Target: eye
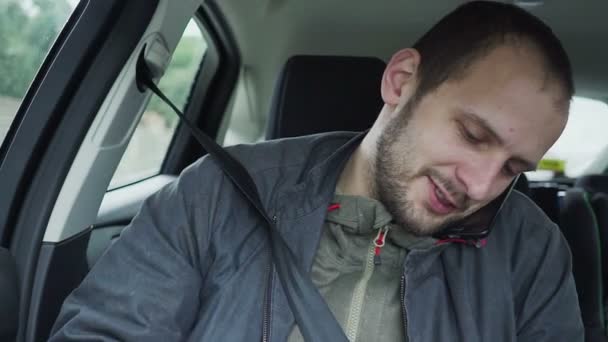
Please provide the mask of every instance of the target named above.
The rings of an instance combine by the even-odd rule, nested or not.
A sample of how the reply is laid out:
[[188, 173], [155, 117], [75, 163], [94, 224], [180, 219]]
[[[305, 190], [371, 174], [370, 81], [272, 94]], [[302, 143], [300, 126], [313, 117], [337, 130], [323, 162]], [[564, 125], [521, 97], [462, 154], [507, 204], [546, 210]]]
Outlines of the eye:
[[464, 124], [459, 123], [459, 127], [460, 135], [468, 142], [472, 144], [479, 144], [483, 142], [483, 139], [475, 135], [463, 125]]

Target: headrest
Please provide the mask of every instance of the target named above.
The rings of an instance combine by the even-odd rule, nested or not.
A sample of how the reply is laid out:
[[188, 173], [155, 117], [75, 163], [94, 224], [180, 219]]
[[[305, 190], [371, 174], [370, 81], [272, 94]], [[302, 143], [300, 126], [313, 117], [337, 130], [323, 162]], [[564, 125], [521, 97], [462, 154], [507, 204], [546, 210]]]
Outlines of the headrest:
[[575, 186], [583, 189], [588, 192], [597, 192], [608, 193], [608, 175], [589, 175], [580, 177], [576, 182]]
[[381, 80], [386, 64], [378, 58], [366, 57], [322, 56], [294, 56], [287, 61], [278, 79], [275, 90], [271, 107], [266, 138], [273, 139], [333, 131], [363, 131], [371, 127], [383, 105], [380, 93]]

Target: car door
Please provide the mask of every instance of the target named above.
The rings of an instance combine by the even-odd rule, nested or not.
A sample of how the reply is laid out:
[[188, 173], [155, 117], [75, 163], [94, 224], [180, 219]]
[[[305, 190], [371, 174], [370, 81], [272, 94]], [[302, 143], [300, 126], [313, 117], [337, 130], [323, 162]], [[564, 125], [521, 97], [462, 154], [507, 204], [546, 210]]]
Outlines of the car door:
[[[63, 300], [80, 282], [96, 259], [132, 218], [144, 198], [172, 180], [182, 168], [203, 154], [183, 127], [164, 109], [162, 103], [150, 101], [150, 94], [141, 92], [137, 87], [135, 67], [141, 52], [165, 74], [159, 86], [203, 129], [214, 136], [218, 130], [238, 73], [238, 56], [214, 4], [202, 4], [198, 1], [156, 1], [70, 0], [64, 6], [65, 18], [46, 50], [40, 51], [40, 61], [24, 94], [4, 107], [15, 109], [13, 115], [3, 115], [0, 157], [0, 298], [0, 340], [36, 341], [46, 340]], [[10, 11], [23, 13], [24, 18], [34, 18], [38, 13], [58, 9], [50, 0], [23, 5], [16, 1]], [[0, 105], [7, 102], [4, 95], [0, 93]]]

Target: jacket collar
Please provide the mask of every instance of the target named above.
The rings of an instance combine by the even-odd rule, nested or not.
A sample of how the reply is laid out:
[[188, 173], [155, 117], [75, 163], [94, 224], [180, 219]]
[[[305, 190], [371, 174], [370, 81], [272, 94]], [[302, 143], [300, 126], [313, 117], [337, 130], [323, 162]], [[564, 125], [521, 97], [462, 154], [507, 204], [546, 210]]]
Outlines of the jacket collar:
[[349, 159], [361, 142], [367, 133], [367, 131], [360, 133], [350, 133], [346, 136], [351, 137], [346, 142], [329, 153], [318, 153], [319, 155], [328, 156], [319, 158], [316, 152], [311, 153], [310, 159], [302, 174], [300, 181], [294, 186], [277, 195], [275, 205], [277, 212], [277, 216], [282, 219], [294, 219], [303, 216], [308, 215], [320, 207], [326, 208], [333, 197], [338, 179], [342, 171]]
[[[338, 179], [345, 165], [368, 131], [358, 133], [342, 133], [334, 137], [347, 141], [339, 145], [329, 143], [330, 147], [320, 146], [318, 152], [312, 152], [298, 183], [294, 186], [278, 194], [275, 198], [274, 210], [279, 222], [277, 226], [294, 253], [301, 258], [303, 266], [309, 269], [311, 267], [323, 224], [327, 213], [327, 208], [333, 198]], [[457, 239], [442, 240], [439, 242], [462, 242]], [[471, 243], [467, 240], [462, 240], [466, 245]], [[322, 150], [329, 147], [332, 151]]]

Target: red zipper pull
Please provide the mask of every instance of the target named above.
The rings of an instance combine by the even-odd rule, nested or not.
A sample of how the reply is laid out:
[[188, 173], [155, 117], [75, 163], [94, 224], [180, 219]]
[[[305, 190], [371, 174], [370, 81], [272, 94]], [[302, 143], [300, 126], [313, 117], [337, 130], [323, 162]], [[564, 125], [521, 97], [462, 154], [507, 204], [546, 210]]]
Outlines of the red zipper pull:
[[386, 236], [388, 232], [389, 226], [385, 226], [385, 227], [379, 229], [378, 233], [375, 239], [374, 240], [374, 247], [375, 245], [374, 254], [374, 265], [380, 265], [381, 263], [381, 259], [380, 255], [381, 249], [385, 244]]
[[328, 212], [330, 212], [336, 210], [340, 208], [340, 204], [338, 203], [333, 203], [328, 206]]

